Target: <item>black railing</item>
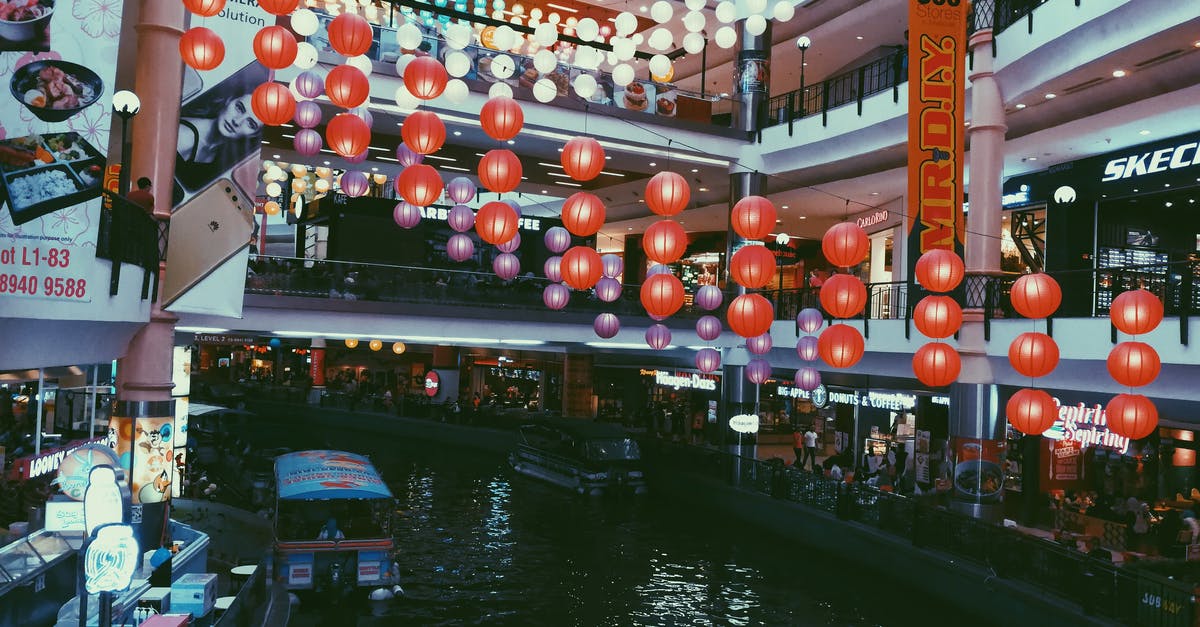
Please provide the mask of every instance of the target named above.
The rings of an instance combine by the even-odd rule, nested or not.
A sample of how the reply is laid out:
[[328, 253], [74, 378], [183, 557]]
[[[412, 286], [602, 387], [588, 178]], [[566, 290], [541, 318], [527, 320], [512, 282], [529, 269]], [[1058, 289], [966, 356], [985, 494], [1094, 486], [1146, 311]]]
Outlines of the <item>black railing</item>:
[[1086, 613], [1132, 625], [1166, 625], [1191, 626], [1195, 613], [1194, 585], [1180, 578], [1168, 578], [1145, 569], [1117, 566], [1110, 561], [1098, 560], [1077, 549], [950, 511], [930, 497], [908, 497], [860, 483], [848, 483], [784, 466], [779, 460], [767, 461], [741, 457], [719, 450], [659, 441], [660, 446], [647, 448], [648, 458], [687, 472], [704, 475], [747, 491], [798, 504], [877, 529], [919, 547], [945, 552], [991, 570], [998, 577], [1028, 584], [1080, 605]]
[[119, 195], [104, 191], [105, 202], [101, 210], [96, 257], [112, 260], [110, 287], [110, 296], [115, 296], [119, 288], [120, 269], [123, 263], [134, 264], [144, 270], [141, 299], [157, 298], [157, 276], [160, 258], [159, 239], [159, 223], [144, 209]]
[[271, 559], [269, 555], [262, 559], [250, 576], [237, 590], [231, 604], [216, 620], [215, 627], [249, 627], [253, 625], [261, 625], [266, 602], [270, 593], [271, 579], [267, 574]]
[[829, 110], [853, 103], [857, 103], [858, 115], [862, 115], [863, 98], [892, 89], [894, 102], [899, 102], [899, 85], [907, 81], [907, 51], [900, 49], [893, 53], [859, 67], [787, 93], [769, 99], [764, 127], [787, 123], [820, 113], [826, 125]]

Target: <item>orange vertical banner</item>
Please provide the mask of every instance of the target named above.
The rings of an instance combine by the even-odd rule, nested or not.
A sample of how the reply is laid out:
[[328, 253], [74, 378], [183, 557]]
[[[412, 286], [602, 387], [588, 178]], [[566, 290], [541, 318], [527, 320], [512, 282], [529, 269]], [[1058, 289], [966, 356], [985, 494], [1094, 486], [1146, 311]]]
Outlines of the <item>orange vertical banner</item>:
[[963, 207], [964, 185], [963, 180], [965, 127], [964, 122], [968, 0], [909, 0], [908, 71], [909, 86], [908, 149], [908, 259], [909, 277], [913, 277], [916, 260], [925, 252], [935, 249], [949, 249], [962, 255], [965, 238]]

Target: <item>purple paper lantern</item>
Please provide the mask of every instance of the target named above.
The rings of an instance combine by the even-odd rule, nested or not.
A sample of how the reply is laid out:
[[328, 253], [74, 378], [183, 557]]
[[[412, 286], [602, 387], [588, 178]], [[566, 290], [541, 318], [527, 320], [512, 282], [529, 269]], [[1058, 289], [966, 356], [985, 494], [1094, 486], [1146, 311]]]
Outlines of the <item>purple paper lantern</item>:
[[364, 121], [367, 124], [368, 128], [373, 127], [373, 117], [367, 106], [361, 106], [348, 110], [349, 113], [358, 117]]
[[798, 327], [802, 332], [812, 334], [819, 330], [824, 325], [824, 318], [821, 312], [815, 308], [805, 308], [798, 313], [796, 321]]
[[746, 346], [748, 351], [753, 354], [760, 355], [766, 354], [772, 349], [773, 343], [769, 332], [758, 336], [746, 339]]
[[468, 177], [456, 177], [447, 184], [446, 189], [447, 196], [455, 203], [466, 203], [472, 200], [476, 194], [476, 186]]
[[452, 207], [447, 214], [447, 222], [450, 227], [457, 232], [462, 233], [468, 231], [474, 226], [475, 216], [474, 212], [466, 205], [459, 204]]
[[815, 361], [819, 358], [818, 337], [810, 335], [801, 337], [798, 341], [796, 347], [797, 354], [801, 360], [809, 362]]
[[602, 268], [602, 276], [615, 278], [623, 273], [623, 261], [621, 257], [617, 255], [609, 253], [601, 256]]
[[701, 371], [705, 373], [711, 373], [720, 368], [721, 360], [720, 352], [713, 348], [703, 348], [696, 353], [695, 362], [696, 367]]
[[295, 79], [294, 84], [296, 91], [305, 98], [312, 99], [319, 97], [324, 91], [324, 79], [319, 73], [310, 69], [302, 72]]
[[571, 245], [571, 235], [565, 228], [558, 226], [554, 226], [547, 230], [544, 236], [544, 241], [545, 245], [550, 252], [558, 254], [563, 252]]
[[369, 188], [370, 183], [366, 174], [359, 171], [347, 171], [342, 176], [340, 182], [340, 187], [342, 192], [351, 197], [359, 197], [365, 195]]
[[646, 273], [646, 278], [660, 274], [674, 274], [668, 265], [655, 263], [649, 267]]
[[401, 166], [406, 167], [422, 163], [424, 155], [411, 150], [401, 142], [396, 149], [396, 156]]
[[451, 236], [447, 242], [447, 253], [450, 258], [457, 262], [462, 262], [473, 256], [474, 252], [474, 243], [470, 236], [463, 233], [457, 233]]
[[723, 328], [722, 323], [716, 316], [706, 315], [698, 319], [696, 323], [696, 333], [703, 341], [712, 341], [718, 338], [722, 332]]
[[521, 240], [519, 233], [516, 233], [511, 240], [497, 245], [497, 250], [503, 253], [513, 253], [519, 248]]
[[493, 261], [493, 270], [498, 277], [505, 281], [509, 281], [516, 277], [520, 270], [520, 263], [518, 258], [514, 255], [510, 253], [504, 253], [495, 257]]
[[720, 289], [714, 285], [703, 285], [695, 293], [694, 301], [697, 306], [704, 310], [711, 311], [717, 309], [722, 303], [723, 299], [723, 295]]
[[544, 273], [547, 279], [553, 282], [562, 282], [561, 265], [561, 257], [557, 256], [554, 256], [547, 259], [544, 264]]
[[419, 224], [422, 218], [421, 213], [419, 208], [404, 201], [400, 201], [395, 207], [393, 213], [393, 217], [396, 224], [402, 228], [410, 229]]
[[503, 202], [511, 207], [519, 218], [522, 214], [522, 209], [521, 205], [514, 200], [505, 200]]
[[761, 384], [771, 377], [772, 368], [769, 362], [764, 359], [754, 359], [749, 361], [745, 367], [745, 373], [748, 380], [756, 385]]
[[319, 132], [310, 128], [303, 128], [297, 131], [293, 140], [295, 151], [304, 156], [311, 157], [317, 155], [323, 146], [323, 141]]
[[350, 157], [344, 157], [345, 161], [352, 164], [357, 164], [365, 162], [367, 160], [369, 149], [357, 155]]
[[310, 101], [301, 101], [296, 103], [293, 119], [300, 128], [311, 129], [319, 125], [323, 117], [321, 108], [317, 103]]
[[648, 314], [648, 316], [652, 319], [657, 322], [660, 322], [670, 317], [668, 316], [664, 316], [652, 314]]
[[567, 287], [560, 283], [551, 283], [544, 288], [543, 295], [543, 301], [546, 306], [553, 310], [562, 310], [567, 304], [570, 297], [570, 291]]
[[598, 280], [594, 288], [597, 298], [604, 302], [613, 302], [620, 298], [622, 291], [622, 285], [619, 281], [611, 277], [604, 277]]
[[817, 369], [810, 367], [802, 367], [795, 373], [795, 386], [800, 389], [811, 392], [821, 385], [821, 378], [820, 373]]
[[597, 336], [605, 339], [609, 339], [616, 336], [620, 329], [620, 322], [617, 316], [611, 313], [606, 312], [598, 315], [594, 321], [593, 328]]
[[665, 326], [661, 324], [655, 324], [648, 328], [645, 334], [646, 343], [652, 348], [656, 350], [661, 350], [665, 348], [670, 344], [672, 337], [671, 331]]

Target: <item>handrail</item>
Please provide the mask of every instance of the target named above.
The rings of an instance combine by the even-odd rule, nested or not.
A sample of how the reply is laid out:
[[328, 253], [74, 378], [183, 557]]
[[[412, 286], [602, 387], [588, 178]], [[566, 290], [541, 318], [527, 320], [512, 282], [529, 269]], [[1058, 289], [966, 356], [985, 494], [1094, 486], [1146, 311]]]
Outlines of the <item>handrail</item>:
[[823, 125], [828, 125], [828, 110], [856, 102], [861, 117], [864, 98], [892, 88], [894, 102], [899, 102], [899, 85], [907, 81], [907, 50], [900, 49], [884, 57], [802, 88], [768, 99], [767, 114], [764, 118], [764, 127], [787, 123], [792, 134], [791, 122], [821, 113]]

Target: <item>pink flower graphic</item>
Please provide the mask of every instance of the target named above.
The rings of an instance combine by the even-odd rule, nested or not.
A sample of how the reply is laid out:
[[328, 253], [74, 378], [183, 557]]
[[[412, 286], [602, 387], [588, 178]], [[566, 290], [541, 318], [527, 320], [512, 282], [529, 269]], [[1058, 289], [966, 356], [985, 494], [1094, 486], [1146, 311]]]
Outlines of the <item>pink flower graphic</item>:
[[54, 212], [41, 218], [42, 235], [57, 239], [63, 243], [74, 245], [94, 245], [94, 241], [90, 242], [79, 240], [91, 237], [90, 229], [91, 223], [89, 206], [96, 203], [84, 203]]
[[61, 60], [61, 55], [53, 51], [35, 53], [31, 52], [19, 53], [15, 52], [7, 53], [0, 53], [0, 75], [6, 75], [10, 74], [18, 68], [37, 60], [51, 59], [52, 60]]
[[84, 33], [93, 38], [115, 38], [120, 34], [121, 18], [121, 0], [75, 0], [72, 10], [73, 17], [81, 23], [81, 27]]
[[80, 135], [94, 146], [106, 146], [109, 141], [111, 117], [110, 108], [103, 103], [97, 102], [92, 106], [85, 109], [75, 116], [69, 119], [69, 127]]

